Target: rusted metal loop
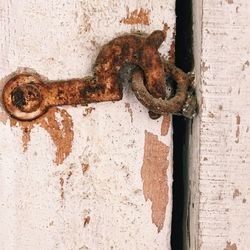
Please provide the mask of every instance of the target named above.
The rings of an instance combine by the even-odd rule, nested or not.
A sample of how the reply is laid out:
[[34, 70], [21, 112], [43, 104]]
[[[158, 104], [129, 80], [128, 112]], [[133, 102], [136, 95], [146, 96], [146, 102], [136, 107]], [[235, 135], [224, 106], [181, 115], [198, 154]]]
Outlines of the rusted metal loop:
[[172, 77], [177, 83], [177, 87], [175, 95], [166, 100], [161, 98], [156, 98], [151, 95], [147, 89], [144, 83], [144, 75], [142, 70], [138, 68], [133, 72], [132, 79], [132, 90], [134, 91], [135, 95], [140, 102], [148, 109], [154, 113], [163, 115], [166, 114], [171, 113], [179, 115], [183, 115], [188, 118], [193, 118], [196, 113], [197, 109], [197, 104], [196, 99], [192, 92], [191, 85], [191, 79], [188, 74], [187, 74], [180, 69], [174, 65], [166, 62], [165, 67], [167, 72], [168, 70]]

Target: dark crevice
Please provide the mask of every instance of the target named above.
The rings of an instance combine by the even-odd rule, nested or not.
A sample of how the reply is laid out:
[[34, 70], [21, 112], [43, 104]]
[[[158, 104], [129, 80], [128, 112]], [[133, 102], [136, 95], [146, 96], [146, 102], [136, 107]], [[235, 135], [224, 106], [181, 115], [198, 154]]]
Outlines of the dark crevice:
[[[187, 157], [186, 153], [187, 141], [187, 130], [189, 121], [183, 117], [177, 116], [173, 116], [173, 144], [174, 142], [173, 151], [173, 201], [172, 226], [171, 235], [171, 244], [172, 250], [181, 250], [185, 249], [186, 241], [185, 237], [186, 233], [186, 229], [187, 205], [188, 201], [187, 196], [188, 185], [187, 168]], [[192, 35], [192, 0], [176, 0], [176, 29], [175, 52], [175, 60], [176, 66], [187, 72], [192, 71], [193, 69], [193, 52], [192, 48], [193, 44]]]

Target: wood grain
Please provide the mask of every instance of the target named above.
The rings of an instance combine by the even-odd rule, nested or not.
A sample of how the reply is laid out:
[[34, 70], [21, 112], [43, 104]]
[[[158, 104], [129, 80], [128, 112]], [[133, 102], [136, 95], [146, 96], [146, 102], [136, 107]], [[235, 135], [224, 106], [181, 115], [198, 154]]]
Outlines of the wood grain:
[[200, 113], [193, 126], [191, 138], [190, 185], [191, 194], [190, 201], [190, 249], [208, 250], [213, 249], [219, 249], [248, 250], [250, 246], [250, 179], [250, 146], [249, 142], [250, 136], [249, 132], [250, 120], [249, 114], [250, 108], [250, 90], [249, 86], [250, 76], [249, 60], [250, 48], [250, 26], [249, 21], [250, 6], [248, 0], [230, 1], [203, 0], [202, 3], [196, 0], [194, 5], [195, 21], [195, 42], [196, 78], [198, 85], [198, 94], [200, 102]]

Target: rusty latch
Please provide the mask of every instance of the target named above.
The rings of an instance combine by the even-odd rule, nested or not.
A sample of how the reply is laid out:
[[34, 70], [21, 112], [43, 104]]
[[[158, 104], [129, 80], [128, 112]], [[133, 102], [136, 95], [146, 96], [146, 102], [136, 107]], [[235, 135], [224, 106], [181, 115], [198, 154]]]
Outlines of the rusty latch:
[[[32, 120], [37, 118], [46, 113], [49, 108], [53, 106], [66, 105], [75, 105], [80, 104], [87, 105], [88, 103], [108, 101], [117, 101], [122, 99], [122, 84], [123, 80], [121, 72], [127, 64], [131, 67], [131, 82], [132, 88], [138, 100], [154, 114], [164, 114], [168, 113], [181, 114], [191, 119], [196, 114], [197, 104], [191, 84], [191, 78], [181, 70], [163, 60], [158, 50], [165, 38], [165, 32], [157, 30], [147, 36], [139, 33], [124, 35], [114, 39], [104, 46], [97, 57], [93, 70], [93, 76], [80, 79], [75, 79], [59, 81], [45, 81], [37, 74], [22, 74], [16, 75], [8, 80], [3, 90], [2, 96], [4, 106], [7, 112], [13, 117], [20, 120]], [[173, 78], [177, 87], [173, 90], [174, 94], [166, 97], [166, 86], [169, 83], [165, 80], [170, 76]]]

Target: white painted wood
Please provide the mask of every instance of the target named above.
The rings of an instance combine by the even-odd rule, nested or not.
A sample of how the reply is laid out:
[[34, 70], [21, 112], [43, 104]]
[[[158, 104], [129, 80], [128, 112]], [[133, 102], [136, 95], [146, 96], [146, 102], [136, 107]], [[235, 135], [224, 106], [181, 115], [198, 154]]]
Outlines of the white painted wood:
[[[162, 118], [156, 121], [148, 118], [146, 109], [139, 104], [129, 87], [125, 87], [123, 100], [119, 102], [92, 104], [87, 107], [63, 107], [50, 112], [46, 117], [31, 125], [17, 123], [7, 117], [2, 107], [0, 111], [0, 226], [0, 248], [8, 250], [53, 249], [170, 249], [172, 162], [171, 126], [166, 137], [162, 131]], [[34, 70], [51, 80], [82, 77], [90, 74], [92, 65], [102, 45], [118, 35], [136, 30], [140, 30], [148, 33], [156, 29], [163, 29], [164, 22], [170, 27], [166, 41], [160, 51], [166, 56], [171, 44], [175, 25], [174, 0], [165, 1], [161, 0], [126, 1], [94, 0], [83, 1], [77, 0], [21, 0], [1, 0], [0, 5], [0, 67], [1, 89], [4, 83], [4, 78], [18, 68], [20, 72]], [[162, 153], [170, 151], [158, 157], [163, 159], [163, 180], [149, 180], [155, 178], [158, 146]], [[144, 161], [149, 161], [155, 171], [151, 176], [146, 172], [147, 181], [142, 181], [141, 170]], [[158, 182], [167, 193], [158, 192]], [[130, 20], [138, 24], [130, 24], [123, 20]], [[147, 186], [148, 181], [157, 185]], [[151, 193], [145, 194], [145, 186]], [[154, 217], [153, 209], [160, 218]], [[166, 200], [166, 204], [160, 205], [162, 200]], [[149, 149], [149, 157], [144, 150]], [[144, 195], [150, 197], [146, 202]], [[25, 66], [29, 69], [19, 69]]]
[[196, 77], [200, 109], [199, 117], [194, 121], [190, 145], [191, 150], [190, 169], [190, 188], [191, 192], [190, 207], [190, 249], [209, 250], [213, 249], [234, 250], [250, 250], [250, 156], [249, 135], [250, 118], [249, 114], [250, 108], [249, 94], [250, 72], [249, 64], [250, 58], [250, 25], [249, 21], [250, 5], [248, 0], [225, 0], [221, 1], [211, 0], [198, 1], [194, 2], [195, 43]]

